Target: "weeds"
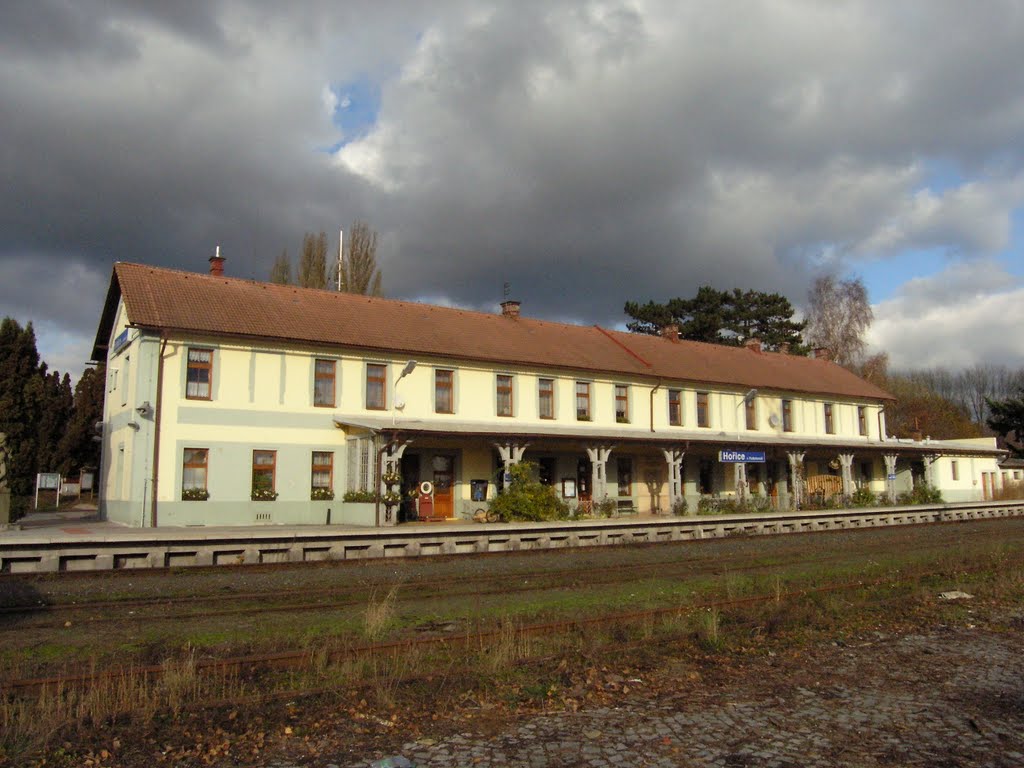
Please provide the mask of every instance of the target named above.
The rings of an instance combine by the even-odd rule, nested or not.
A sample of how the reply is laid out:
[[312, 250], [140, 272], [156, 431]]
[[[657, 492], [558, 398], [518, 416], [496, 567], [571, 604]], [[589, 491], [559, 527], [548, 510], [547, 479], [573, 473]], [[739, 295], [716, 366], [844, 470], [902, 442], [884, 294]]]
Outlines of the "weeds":
[[378, 599], [376, 590], [371, 592], [369, 602], [365, 612], [363, 634], [368, 640], [377, 641], [385, 636], [393, 620], [395, 612], [395, 605], [399, 588], [396, 584], [382, 598]]

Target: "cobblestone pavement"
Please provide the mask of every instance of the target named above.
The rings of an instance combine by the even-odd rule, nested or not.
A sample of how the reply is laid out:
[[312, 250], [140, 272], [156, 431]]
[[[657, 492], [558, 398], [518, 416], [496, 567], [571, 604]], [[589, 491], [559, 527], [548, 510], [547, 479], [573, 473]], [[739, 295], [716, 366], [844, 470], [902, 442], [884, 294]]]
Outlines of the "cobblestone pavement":
[[[845, 766], [1024, 767], [1024, 659], [1019, 644], [1024, 634], [965, 629], [885, 639], [855, 647], [834, 646], [811, 654], [803, 663], [780, 669], [770, 665], [722, 686], [687, 685], [685, 692], [629, 695], [616, 707], [532, 717], [499, 733], [457, 735], [434, 741], [428, 739], [406, 744], [400, 754], [419, 768], [462, 766], [578, 766], [601, 768], [701, 766], [795, 768]], [[351, 764], [351, 768], [366, 768], [370, 760]]]

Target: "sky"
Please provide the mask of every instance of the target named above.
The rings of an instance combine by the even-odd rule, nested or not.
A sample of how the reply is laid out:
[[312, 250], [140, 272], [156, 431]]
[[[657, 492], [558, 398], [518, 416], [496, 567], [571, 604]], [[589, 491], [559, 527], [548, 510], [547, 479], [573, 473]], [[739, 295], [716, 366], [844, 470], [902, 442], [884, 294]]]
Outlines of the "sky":
[[694, 0], [454, 2], [213, 0], [14, 0], [0, 5], [0, 312], [34, 324], [44, 360], [77, 377], [89, 355], [115, 260], [202, 271], [220, 244], [229, 275], [266, 280], [275, 257], [286, 248], [295, 262], [304, 232], [327, 231], [335, 249], [339, 231], [360, 218], [380, 233], [378, 258], [386, 295], [496, 312], [506, 281], [525, 316], [622, 327], [624, 302], [692, 296], [700, 285], [783, 293], [801, 311], [816, 276], [864, 279], [876, 315], [868, 341], [897, 368], [1024, 363], [1024, 1]]

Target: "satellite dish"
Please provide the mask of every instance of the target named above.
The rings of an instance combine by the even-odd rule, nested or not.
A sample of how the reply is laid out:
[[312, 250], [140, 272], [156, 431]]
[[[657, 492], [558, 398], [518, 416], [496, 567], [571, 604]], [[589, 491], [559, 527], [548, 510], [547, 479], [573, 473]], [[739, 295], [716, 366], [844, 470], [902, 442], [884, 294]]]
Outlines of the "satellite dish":
[[776, 428], [779, 426], [780, 422], [779, 416], [774, 413], [770, 415], [768, 420], [771, 427]]

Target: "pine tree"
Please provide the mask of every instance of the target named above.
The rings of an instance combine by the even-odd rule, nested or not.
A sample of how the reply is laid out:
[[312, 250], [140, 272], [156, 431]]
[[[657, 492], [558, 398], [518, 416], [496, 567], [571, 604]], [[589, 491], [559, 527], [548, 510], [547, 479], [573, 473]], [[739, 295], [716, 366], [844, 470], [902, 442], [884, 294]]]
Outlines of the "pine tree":
[[72, 416], [73, 398], [69, 374], [63, 376], [57, 371], [48, 374], [46, 363], [39, 366], [43, 385], [40, 392], [39, 417], [35, 423], [36, 445], [36, 467], [38, 472], [58, 472], [66, 462], [66, 457], [61, 454], [60, 443], [67, 429]]
[[87, 368], [76, 385], [73, 400], [73, 411], [66, 430], [61, 439], [58, 450], [61, 461], [58, 470], [65, 474], [74, 474], [86, 469], [97, 469], [100, 459], [100, 443], [94, 440], [94, 425], [102, 420], [106, 376], [105, 369], [102, 365], [96, 368]]
[[40, 404], [43, 398], [43, 378], [41, 374], [34, 330], [30, 322], [24, 329], [12, 318], [6, 317], [0, 324], [0, 432], [6, 435], [8, 459], [8, 483], [12, 498], [12, 516], [17, 518], [27, 509], [33, 493], [37, 468], [37, 435], [35, 428], [40, 418]]

